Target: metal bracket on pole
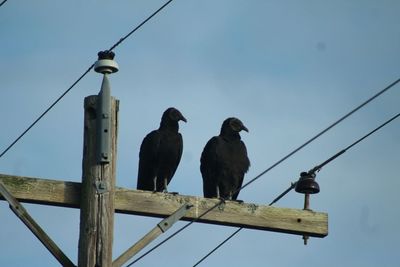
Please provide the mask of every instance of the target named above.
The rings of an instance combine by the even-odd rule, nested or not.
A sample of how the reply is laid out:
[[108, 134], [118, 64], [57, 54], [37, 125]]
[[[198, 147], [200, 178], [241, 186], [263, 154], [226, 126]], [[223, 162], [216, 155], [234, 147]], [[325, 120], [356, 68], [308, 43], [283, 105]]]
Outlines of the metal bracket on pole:
[[108, 79], [107, 74], [104, 74], [102, 83], [101, 90], [99, 94], [97, 109], [97, 121], [98, 119], [97, 127], [98, 149], [98, 161], [102, 163], [110, 163], [110, 130], [111, 105], [109, 80]]
[[96, 181], [95, 184], [96, 190], [98, 194], [102, 194], [107, 192], [108, 189], [106, 183], [103, 181]]
[[182, 206], [178, 209], [178, 210], [168, 217], [164, 219], [158, 224], [157, 225], [163, 233], [167, 231], [172, 225], [185, 215], [188, 210], [192, 207], [192, 205], [186, 204]]
[[31, 231], [41, 242], [58, 261], [63, 266], [72, 267], [76, 267], [72, 262], [61, 250], [47, 234], [43, 230], [34, 220], [28, 213], [23, 206], [19, 203], [17, 199], [13, 197], [11, 193], [7, 189], [1, 181], [0, 184], [0, 194], [6, 199], [9, 204], [11, 209], [16, 215]]
[[111, 159], [111, 145], [111, 135], [110, 131], [111, 127], [111, 93], [110, 84], [108, 78], [108, 74], [114, 73], [118, 71], [118, 67], [117, 63], [113, 60], [114, 56], [115, 56], [113, 52], [105, 51], [98, 53], [98, 62], [97, 60], [94, 67], [96, 72], [103, 74], [103, 79], [100, 91], [98, 95], [99, 97], [97, 109], [97, 129], [98, 147], [97, 151], [98, 155], [97, 158], [100, 163], [109, 163]]
[[192, 206], [189, 204], [185, 204], [182, 206], [170, 216], [164, 219], [155, 227], [141, 239], [135, 244], [126, 251], [113, 262], [112, 267], [120, 267], [139, 252], [147, 245], [155, 239], [160, 235], [166, 231], [176, 222], [183, 217]]

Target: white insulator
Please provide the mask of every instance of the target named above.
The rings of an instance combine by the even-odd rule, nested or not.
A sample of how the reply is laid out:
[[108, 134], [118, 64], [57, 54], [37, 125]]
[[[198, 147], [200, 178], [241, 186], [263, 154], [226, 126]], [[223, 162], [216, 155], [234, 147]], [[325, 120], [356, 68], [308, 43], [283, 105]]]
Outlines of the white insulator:
[[109, 74], [117, 72], [119, 69], [118, 65], [114, 60], [108, 59], [102, 59], [95, 62], [94, 68], [96, 72], [104, 74]]

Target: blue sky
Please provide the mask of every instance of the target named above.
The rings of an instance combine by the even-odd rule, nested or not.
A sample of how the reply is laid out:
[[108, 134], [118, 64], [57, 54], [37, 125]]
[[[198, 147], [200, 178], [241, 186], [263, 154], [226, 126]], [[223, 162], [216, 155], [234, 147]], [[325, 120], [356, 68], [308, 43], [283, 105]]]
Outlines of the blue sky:
[[[400, 2], [387, 0], [379, 1], [268, 1], [220, 0], [186, 1], [176, 0], [114, 51], [121, 70], [110, 77], [113, 95], [121, 101], [118, 143], [117, 186], [135, 188], [140, 143], [148, 132], [158, 127], [162, 111], [171, 106], [178, 107], [188, 120], [180, 129], [184, 139], [184, 151], [181, 163], [169, 188], [186, 195], [202, 196], [202, 183], [199, 167], [200, 153], [209, 138], [218, 134], [222, 121], [231, 115], [240, 118], [251, 132], [242, 134], [252, 165], [244, 181], [251, 179], [371, 96], [399, 78], [400, 60]], [[311, 198], [311, 208], [329, 213], [329, 235], [322, 239], [311, 239], [307, 247], [299, 236], [244, 229], [200, 266], [398, 266], [399, 185], [398, 164], [400, 159], [399, 122], [395, 121], [322, 169], [317, 178], [321, 188], [321, 193]], [[24, 1], [10, 0], [0, 8], [1, 90], [0, 106], [3, 122], [0, 134], [0, 150], [4, 149], [96, 60], [98, 51], [107, 49], [162, 5], [163, 1], [59, 1]], [[92, 71], [42, 120], [0, 160], [0, 173], [80, 182], [81, 174], [83, 119], [83, 98], [99, 92], [102, 76]], [[399, 112], [399, 84], [239, 193], [245, 202], [268, 203], [298, 178], [299, 173], [317, 165]], [[136, 264], [140, 266], [191, 266], [232, 232], [234, 228], [200, 224], [195, 224]], [[0, 205], [1, 222], [0, 266], [56, 266], [57, 262], [2, 201]], [[25, 204], [26, 208], [71, 259], [76, 263], [79, 229], [79, 210]], [[115, 258], [151, 229], [160, 220], [137, 216], [115, 215], [114, 254]], [[292, 192], [276, 205], [281, 207], [302, 208], [303, 196]], [[171, 231], [185, 225], [178, 222]]]

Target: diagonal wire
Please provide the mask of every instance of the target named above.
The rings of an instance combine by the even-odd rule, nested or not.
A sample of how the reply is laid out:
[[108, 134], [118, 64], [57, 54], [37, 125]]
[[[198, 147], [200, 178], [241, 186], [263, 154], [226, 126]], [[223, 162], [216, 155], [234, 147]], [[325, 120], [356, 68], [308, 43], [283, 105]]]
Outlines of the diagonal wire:
[[238, 228], [237, 230], [233, 232], [233, 233], [217, 246], [207, 254], [194, 265], [193, 266], [193, 267], [198, 266], [198, 265], [212, 254], [227, 242], [233, 237], [240, 231], [244, 228]]
[[[333, 156], [321, 164], [313, 168], [310, 172], [320, 171], [323, 166], [335, 159], [344, 153], [349, 149], [356, 145], [391, 122], [396, 119], [400, 116], [400, 112], [370, 132], [354, 142], [353, 143], [337, 153]], [[236, 230], [208, 253], [197, 262], [193, 265], [193, 267], [197, 266], [217, 250], [243, 229], [245, 228], [241, 227]], [[294, 189], [297, 183], [298, 182], [291, 183], [291, 186], [272, 201], [269, 205], [270, 206], [271, 206], [279, 200], [293, 189]]]
[[[241, 227], [237, 229], [219, 244], [202, 258], [196, 263], [192, 266], [194, 267], [198, 266], [198, 265], [212, 254], [226, 243], [243, 229], [243, 227]], [[268, 206], [271, 206], [278, 201], [284, 196], [288, 193], [294, 188], [295, 184], [296, 183], [292, 183], [290, 187], [273, 200]]]
[[143, 258], [162, 245], [171, 239], [175, 236], [194, 223], [220, 205], [225, 201], [221, 200], [218, 202], [213, 206], [212, 207], [201, 214], [196, 218], [195, 218], [169, 236], [162, 241], [160, 242], [148, 251], [132, 262], [125, 267], [128, 267], [134, 264]]
[[157, 14], [169, 4], [174, 0], [169, 0], [157, 10], [153, 13], [146, 19], [136, 27], [133, 30], [123, 37], [108, 50], [111, 51], [121, 44], [121, 43], [136, 31], [140, 28], [147, 22]]
[[[22, 132], [0, 155], [0, 158], [4, 156], [18, 141], [38, 123], [56, 104], [80, 82], [91, 70], [95, 66], [92, 64], [72, 85], [53, 102], [41, 115]], [[154, 12], [142, 22], [131, 31], [112, 46], [107, 51], [112, 51], [130, 36], [139, 29], [147, 22], [152, 18], [170, 3], [174, 0], [169, 0], [167, 2]], [[7, 0], [4, 0], [0, 5], [4, 4]]]
[[266, 173], [287, 159], [312, 142], [331, 129], [356, 112], [360, 109], [365, 106], [378, 97], [390, 89], [395, 85], [400, 82], [400, 78], [395, 81], [374, 95], [346, 114], [326, 128], [293, 151], [274, 164], [269, 168], [262, 172], [244, 185], [235, 192], [232, 194], [234, 194], [246, 187], [258, 179]]
[[17, 137], [0, 155], [0, 158], [10, 150], [19, 140], [45, 116], [61, 99], [82, 79], [89, 73], [94, 66], [94, 64], [92, 64], [73, 84], [59, 97], [37, 118], [34, 122], [30, 124], [31, 125]]
[[[234, 194], [238, 192], [249, 185], [274, 168], [292, 156], [306, 146], [334, 127], [366, 105], [393, 87], [400, 82], [400, 78], [387, 86], [346, 114], [333, 123], [313, 137], [275, 163], [255, 177], [233, 193]], [[194, 219], [162, 241], [155, 246], [151, 249], [129, 264], [127, 267], [137, 262], [162, 245], [195, 222], [196, 222], [205, 215], [212, 210], [221, 205], [224, 201], [222, 198], [218, 203], [213, 206], [198, 217]], [[287, 190], [287, 193], [285, 190], [284, 194], [288, 193], [291, 190]], [[279, 200], [283, 195], [281, 193]]]
[[6, 0], [5, 0], [0, 3], [0, 7], [8, 1]]

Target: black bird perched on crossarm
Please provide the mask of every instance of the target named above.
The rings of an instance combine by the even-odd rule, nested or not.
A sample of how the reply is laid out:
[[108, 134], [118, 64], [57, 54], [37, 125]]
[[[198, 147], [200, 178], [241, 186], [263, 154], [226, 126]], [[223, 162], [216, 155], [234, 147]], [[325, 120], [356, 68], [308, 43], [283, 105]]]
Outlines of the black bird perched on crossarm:
[[232, 117], [225, 120], [222, 125], [220, 134], [211, 138], [207, 143], [201, 155], [201, 164], [200, 168], [203, 179], [203, 189], [204, 197], [211, 198], [216, 197], [231, 200], [236, 200], [243, 182], [244, 175], [248, 170], [250, 166], [250, 162], [247, 155], [247, 150], [245, 145], [241, 139], [239, 132], [243, 130], [248, 132], [248, 130], [239, 119]]
[[161, 119], [160, 126], [158, 129], [151, 132], [143, 139], [140, 149], [139, 158], [139, 164], [137, 185], [137, 189], [144, 190], [162, 192], [168, 192], [167, 186], [173, 177], [181, 159], [183, 148], [183, 143], [182, 136], [179, 132], [179, 121], [187, 122], [185, 118], [177, 108], [170, 107], [164, 112]]

